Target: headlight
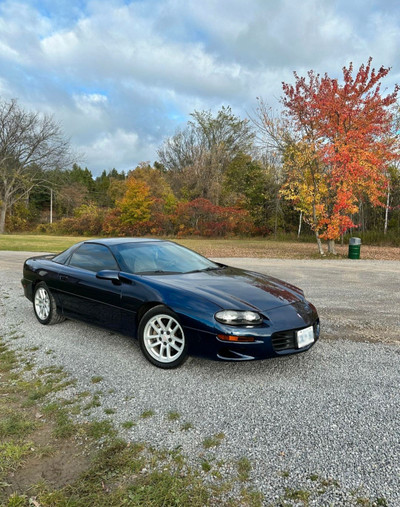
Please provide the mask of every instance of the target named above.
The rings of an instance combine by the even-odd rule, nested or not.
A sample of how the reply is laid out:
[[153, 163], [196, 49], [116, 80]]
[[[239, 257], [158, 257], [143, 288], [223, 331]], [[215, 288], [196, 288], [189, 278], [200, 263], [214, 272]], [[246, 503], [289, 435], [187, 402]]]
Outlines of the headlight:
[[258, 313], [250, 311], [223, 310], [215, 314], [215, 319], [220, 322], [224, 324], [233, 325], [249, 325], [260, 324], [263, 319]]

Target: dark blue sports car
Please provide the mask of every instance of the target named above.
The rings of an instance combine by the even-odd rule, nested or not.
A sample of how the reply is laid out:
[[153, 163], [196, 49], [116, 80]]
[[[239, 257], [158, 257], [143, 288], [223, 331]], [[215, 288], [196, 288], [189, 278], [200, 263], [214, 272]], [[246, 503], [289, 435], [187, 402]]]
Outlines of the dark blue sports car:
[[115, 238], [84, 241], [57, 255], [48, 255], [27, 259], [24, 265], [22, 283], [26, 297], [32, 302], [35, 314], [40, 323], [45, 325], [58, 323], [68, 317], [110, 328], [137, 338], [143, 353], [150, 362], [161, 368], [173, 368], [179, 366], [189, 353], [224, 360], [253, 360], [307, 351], [319, 339], [319, 319], [315, 307], [306, 300], [301, 289], [272, 277], [215, 263], [188, 249], [169, 241], [150, 239]]

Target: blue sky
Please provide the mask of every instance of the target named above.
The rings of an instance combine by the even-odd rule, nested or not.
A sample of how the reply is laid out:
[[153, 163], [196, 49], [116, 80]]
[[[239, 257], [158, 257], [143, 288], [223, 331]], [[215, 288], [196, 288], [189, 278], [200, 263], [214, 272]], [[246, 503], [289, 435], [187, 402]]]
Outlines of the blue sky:
[[393, 67], [384, 84], [389, 91], [400, 79], [400, 5], [398, 1], [362, 0], [301, 0], [114, 0], [34, 0], [28, 1], [0, 0], [0, 99], [17, 98], [24, 107], [53, 114], [62, 125], [75, 151], [81, 154], [79, 162], [97, 175], [104, 169], [130, 170], [139, 162], [157, 160], [156, 151], [164, 139], [186, 123], [191, 112], [204, 109], [216, 111], [223, 105], [230, 105], [236, 114], [245, 117], [256, 108], [256, 97], [261, 97], [273, 107], [278, 107], [282, 81], [293, 81], [293, 70], [304, 75], [309, 69], [339, 77], [342, 67], [352, 61], [358, 66], [372, 56], [374, 65]]

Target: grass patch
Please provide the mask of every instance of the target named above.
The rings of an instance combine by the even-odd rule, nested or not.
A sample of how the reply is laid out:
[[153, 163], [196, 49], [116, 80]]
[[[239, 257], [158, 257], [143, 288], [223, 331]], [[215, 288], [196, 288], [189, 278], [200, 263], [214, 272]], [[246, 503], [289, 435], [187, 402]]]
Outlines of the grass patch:
[[140, 416], [143, 419], [149, 418], [155, 415], [155, 413], [154, 411], [150, 409], [150, 410], [143, 411]]
[[193, 424], [189, 422], [186, 422], [181, 425], [181, 430], [183, 431], [187, 431], [193, 428]]
[[72, 421], [67, 410], [64, 408], [59, 408], [55, 415], [55, 427], [53, 431], [53, 435], [57, 438], [63, 438], [63, 439], [71, 437], [76, 433], [77, 427]]
[[41, 348], [38, 346], [34, 346], [27, 349], [30, 352], [38, 351]]
[[24, 251], [41, 252], [60, 252], [68, 248], [74, 244], [85, 239], [90, 239], [77, 236], [57, 236], [28, 234], [7, 234], [5, 235], [0, 235], [0, 250]]
[[45, 484], [39, 485], [34, 493], [37, 501], [41, 506], [46, 507], [57, 505], [75, 505], [118, 506], [122, 505], [137, 506], [171, 506], [186, 505], [196, 507], [207, 505], [244, 505], [226, 495], [227, 489], [226, 484], [216, 485], [205, 484], [200, 474], [187, 465], [184, 459], [177, 453], [173, 453], [171, 461], [171, 453], [160, 452], [139, 443], [128, 444], [118, 439], [109, 442], [107, 446], [99, 452], [91, 467], [83, 473], [77, 481], [56, 491], [52, 490]]
[[28, 382], [21, 381], [21, 388], [23, 386], [28, 395], [26, 403], [28, 404], [32, 404], [43, 399], [51, 393], [55, 393], [63, 390], [70, 386], [75, 384], [75, 380], [68, 378], [68, 377], [61, 367], [53, 366], [49, 367], [38, 369], [38, 377], [36, 380]]
[[[309, 235], [302, 236], [298, 240], [296, 235], [285, 234], [277, 237], [259, 238], [199, 238], [171, 239], [177, 243], [192, 249], [208, 257], [236, 257], [281, 258], [293, 258], [297, 259], [320, 258], [314, 237]], [[57, 253], [86, 238], [71, 236], [58, 236], [27, 234], [10, 234], [8, 235], [0, 235], [0, 250], [28, 251], [37, 252], [52, 252]], [[400, 239], [397, 232], [393, 231], [385, 237], [374, 233], [356, 234], [362, 238], [361, 258], [366, 259], [387, 259], [400, 260]], [[343, 258], [347, 257], [348, 247], [346, 244], [337, 246], [338, 256]]]
[[212, 447], [216, 447], [220, 445], [222, 441], [225, 437], [224, 433], [219, 433], [215, 435], [210, 437], [205, 438], [203, 442], [203, 446], [206, 450]]
[[95, 384], [100, 382], [104, 379], [103, 378], [102, 376], [92, 376], [91, 381], [92, 384]]
[[201, 467], [204, 472], [208, 473], [211, 469], [212, 467], [210, 463], [206, 461], [204, 461], [201, 463]]
[[5, 373], [9, 372], [13, 369], [19, 364], [18, 360], [14, 351], [10, 350], [0, 341], [0, 372]]
[[89, 424], [86, 431], [91, 438], [98, 439], [108, 436], [108, 437], [116, 435], [113, 425], [110, 421], [106, 420], [101, 421], [94, 421]]
[[302, 504], [308, 505], [309, 499], [311, 494], [310, 491], [304, 490], [299, 490], [288, 488], [286, 488], [284, 498], [287, 500], [292, 500], [298, 502], [300, 501], [304, 503]]
[[126, 429], [130, 429], [135, 426], [136, 426], [136, 423], [133, 421], [126, 421], [121, 424], [122, 429], [123, 428]]
[[179, 420], [180, 418], [180, 414], [177, 412], [172, 411], [167, 414], [167, 416], [168, 420], [173, 421]]
[[83, 408], [84, 411], [88, 411], [92, 409], [93, 408], [100, 407], [101, 405], [101, 403], [99, 394], [94, 394], [90, 402], [87, 403]]
[[237, 463], [238, 475], [239, 480], [243, 482], [248, 480], [250, 476], [250, 472], [252, 467], [250, 461], [245, 457], [240, 458]]
[[4, 439], [7, 437], [20, 438], [24, 437], [30, 433], [34, 430], [36, 426], [35, 422], [27, 418], [28, 417], [24, 414], [23, 414], [13, 412], [9, 413], [2, 413], [0, 416], [0, 440]]
[[28, 441], [26, 442], [22, 442], [11, 440], [6, 442], [0, 443], [0, 485], [6, 483], [5, 479], [7, 475], [15, 470], [22, 464], [23, 460], [27, 456], [32, 453], [32, 442]]
[[241, 491], [241, 501], [239, 505], [249, 506], [254, 507], [262, 507], [264, 504], [264, 496], [262, 493], [249, 488], [243, 488]]

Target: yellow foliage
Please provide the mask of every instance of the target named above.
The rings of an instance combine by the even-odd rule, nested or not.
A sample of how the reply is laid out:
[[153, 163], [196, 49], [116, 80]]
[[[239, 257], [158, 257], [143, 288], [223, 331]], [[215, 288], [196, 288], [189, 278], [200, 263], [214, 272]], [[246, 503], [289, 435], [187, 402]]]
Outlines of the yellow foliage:
[[117, 207], [120, 211], [121, 223], [134, 225], [132, 224], [149, 220], [151, 215], [151, 207], [154, 202], [154, 198], [150, 194], [150, 188], [146, 183], [137, 179], [132, 175], [130, 175], [126, 182], [126, 190], [123, 198], [117, 201]]

